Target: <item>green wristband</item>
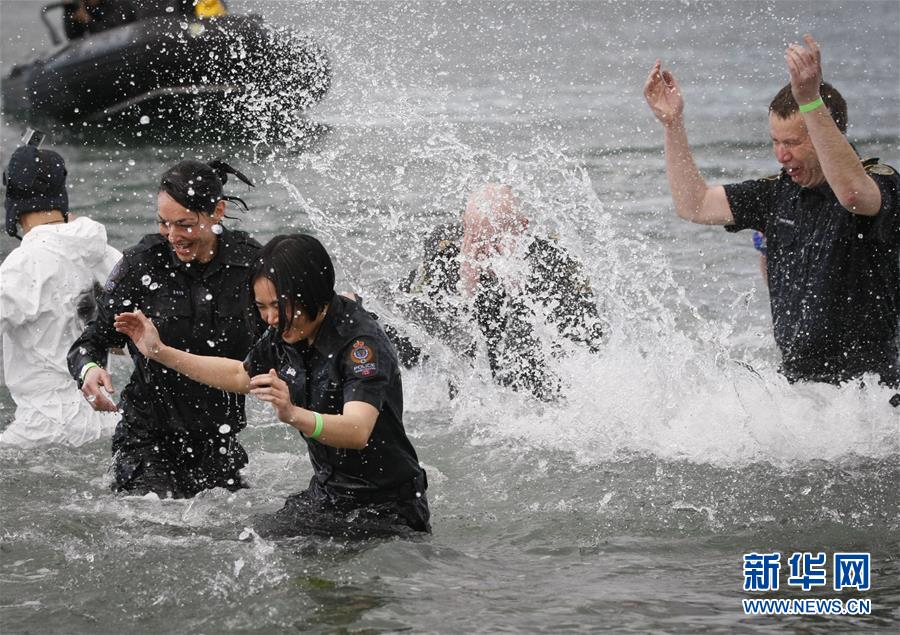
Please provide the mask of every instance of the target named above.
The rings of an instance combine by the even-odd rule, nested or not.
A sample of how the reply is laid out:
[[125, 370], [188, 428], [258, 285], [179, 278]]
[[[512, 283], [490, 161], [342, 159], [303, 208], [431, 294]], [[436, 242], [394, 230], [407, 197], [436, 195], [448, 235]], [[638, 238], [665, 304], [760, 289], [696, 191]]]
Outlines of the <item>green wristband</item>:
[[98, 364], [93, 362], [89, 362], [82, 367], [80, 374], [79, 381], [83, 382], [86, 375], [88, 371], [92, 368], [101, 368]]
[[324, 426], [324, 418], [320, 413], [314, 412], [313, 413], [315, 420], [315, 427], [312, 433], [309, 438], [314, 439], [318, 437], [322, 433]]
[[812, 111], [824, 105], [824, 100], [820, 97], [812, 102], [805, 104], [799, 105], [799, 109], [801, 113], [807, 113]]

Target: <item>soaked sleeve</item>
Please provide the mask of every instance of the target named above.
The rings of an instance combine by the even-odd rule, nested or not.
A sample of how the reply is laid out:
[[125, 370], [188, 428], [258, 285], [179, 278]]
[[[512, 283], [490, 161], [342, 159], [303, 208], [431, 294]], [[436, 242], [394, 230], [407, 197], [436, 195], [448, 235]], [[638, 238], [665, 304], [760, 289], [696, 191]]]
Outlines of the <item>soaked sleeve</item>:
[[79, 380], [82, 367], [91, 361], [105, 367], [109, 348], [123, 348], [130, 343], [128, 337], [116, 331], [113, 325], [115, 314], [129, 307], [140, 306], [140, 299], [143, 294], [143, 286], [140, 280], [140, 269], [134, 261], [124, 256], [115, 266], [107, 279], [102, 293], [97, 301], [97, 314], [95, 319], [89, 322], [80, 336], [71, 346], [67, 355], [68, 369], [73, 378]]
[[893, 245], [900, 245], [900, 174], [887, 166], [877, 165], [885, 172], [890, 169], [890, 174], [877, 173], [869, 172], [869, 176], [873, 178], [880, 190], [882, 199], [880, 209], [873, 222], [872, 231], [876, 240]]
[[593, 350], [598, 350], [603, 331], [593, 289], [581, 263], [553, 242], [537, 239], [529, 253], [532, 270], [528, 286], [529, 293], [537, 298], [548, 310], [547, 321], [555, 324], [560, 335], [575, 342], [587, 344]]
[[383, 405], [389, 384], [393, 376], [398, 372], [394, 358], [387, 350], [388, 345], [383, 339], [372, 336], [360, 336], [341, 352], [341, 367], [344, 402], [361, 401], [372, 405], [380, 411]]
[[765, 234], [767, 221], [770, 211], [774, 209], [774, 196], [777, 177], [769, 177], [762, 179], [748, 180], [740, 183], [730, 184], [724, 186], [727, 199], [735, 222], [725, 226], [726, 231], [735, 232], [747, 229], [754, 229]]
[[276, 367], [276, 360], [272, 343], [273, 329], [269, 329], [251, 348], [243, 362], [244, 369], [251, 378], [257, 375], [268, 373], [269, 370]]
[[108, 244], [105, 249], [103, 258], [98, 264], [94, 271], [95, 276], [99, 281], [104, 282], [108, 280], [110, 275], [122, 258], [122, 253]]

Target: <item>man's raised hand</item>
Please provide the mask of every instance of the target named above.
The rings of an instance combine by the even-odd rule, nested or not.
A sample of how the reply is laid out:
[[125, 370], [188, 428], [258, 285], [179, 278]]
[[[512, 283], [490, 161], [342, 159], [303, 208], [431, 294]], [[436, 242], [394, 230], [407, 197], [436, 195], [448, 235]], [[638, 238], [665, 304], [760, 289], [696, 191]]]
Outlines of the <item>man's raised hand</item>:
[[792, 93], [798, 105], [808, 104], [819, 98], [819, 88], [822, 82], [821, 53], [818, 45], [811, 35], [807, 34], [803, 37], [806, 46], [799, 44], [790, 44], [785, 51], [785, 58], [789, 71]]
[[651, 70], [644, 87], [644, 95], [647, 102], [656, 117], [663, 125], [668, 126], [681, 121], [684, 105], [682, 94], [680, 88], [671, 72], [661, 69], [661, 60], [657, 60]]

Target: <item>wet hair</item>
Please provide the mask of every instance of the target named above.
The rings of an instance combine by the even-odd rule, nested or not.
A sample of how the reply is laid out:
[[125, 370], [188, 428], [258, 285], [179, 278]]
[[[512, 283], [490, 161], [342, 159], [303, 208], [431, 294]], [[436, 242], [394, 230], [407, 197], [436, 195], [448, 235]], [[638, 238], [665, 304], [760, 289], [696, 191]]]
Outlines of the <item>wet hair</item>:
[[180, 162], [166, 171], [161, 178], [159, 190], [165, 192], [186, 209], [198, 213], [213, 214], [220, 200], [239, 202], [247, 211], [248, 207], [241, 198], [224, 195], [224, 185], [227, 181], [229, 174], [233, 174], [240, 180], [252, 187], [250, 179], [221, 160], [214, 160], [207, 163], [191, 159]]
[[[839, 91], [827, 82], [822, 82], [820, 86], [820, 95], [840, 131], [846, 135], [848, 122], [847, 105]], [[770, 104], [768, 111], [782, 119], [787, 119], [799, 112], [799, 107], [791, 91], [791, 85], [787, 84], [779, 91]]]
[[279, 311], [278, 334], [282, 334], [292, 323], [295, 311], [300, 310], [309, 319], [314, 319], [322, 309], [329, 305], [334, 296], [335, 274], [332, 261], [324, 247], [316, 238], [305, 234], [277, 235], [263, 247], [250, 277], [251, 293], [253, 284], [260, 278], [268, 279], [276, 290]]

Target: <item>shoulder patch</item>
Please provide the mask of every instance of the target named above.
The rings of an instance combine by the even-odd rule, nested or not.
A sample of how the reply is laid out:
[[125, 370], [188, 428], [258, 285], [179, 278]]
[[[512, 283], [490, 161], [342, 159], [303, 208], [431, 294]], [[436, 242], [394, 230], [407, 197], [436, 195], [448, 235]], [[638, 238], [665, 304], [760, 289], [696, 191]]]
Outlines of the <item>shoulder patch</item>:
[[125, 258], [121, 258], [116, 264], [110, 273], [106, 281], [104, 288], [106, 292], [110, 293], [114, 291], [117, 285], [124, 275], [125, 269], [124, 262]]
[[349, 353], [349, 358], [353, 365], [352, 371], [355, 375], [365, 377], [375, 374], [377, 370], [376, 357], [373, 349], [362, 340], [356, 340], [351, 347]]
[[865, 166], [866, 171], [869, 173], [875, 174], [883, 176], [891, 176], [895, 174], [895, 170], [889, 166], [884, 164], [878, 163], [873, 163]]

